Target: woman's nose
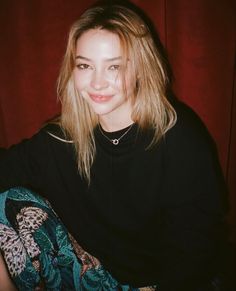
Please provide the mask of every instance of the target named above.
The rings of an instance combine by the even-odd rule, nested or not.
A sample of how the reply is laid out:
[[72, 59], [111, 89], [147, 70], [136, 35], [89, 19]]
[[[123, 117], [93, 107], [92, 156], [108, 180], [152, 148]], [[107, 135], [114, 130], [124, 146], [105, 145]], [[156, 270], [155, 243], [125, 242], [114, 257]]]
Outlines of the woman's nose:
[[91, 81], [91, 87], [97, 90], [100, 90], [106, 88], [108, 85], [108, 80], [106, 79], [105, 72], [99, 71], [94, 70]]

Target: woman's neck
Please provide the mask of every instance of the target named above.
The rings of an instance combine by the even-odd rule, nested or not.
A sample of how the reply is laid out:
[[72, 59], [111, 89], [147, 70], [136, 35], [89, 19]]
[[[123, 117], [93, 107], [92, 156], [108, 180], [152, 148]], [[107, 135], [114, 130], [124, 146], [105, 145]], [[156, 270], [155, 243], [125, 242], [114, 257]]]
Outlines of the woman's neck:
[[134, 123], [134, 121], [132, 118], [132, 106], [129, 100], [126, 103], [120, 106], [114, 110], [106, 114], [100, 115], [98, 116], [100, 125], [104, 130], [108, 132], [112, 132], [120, 130], [125, 128]]
[[112, 132], [120, 130], [125, 128], [129, 126], [135, 122], [130, 118], [129, 118], [125, 120], [108, 120], [101, 118], [99, 118], [99, 122], [101, 126], [104, 130], [108, 132]]

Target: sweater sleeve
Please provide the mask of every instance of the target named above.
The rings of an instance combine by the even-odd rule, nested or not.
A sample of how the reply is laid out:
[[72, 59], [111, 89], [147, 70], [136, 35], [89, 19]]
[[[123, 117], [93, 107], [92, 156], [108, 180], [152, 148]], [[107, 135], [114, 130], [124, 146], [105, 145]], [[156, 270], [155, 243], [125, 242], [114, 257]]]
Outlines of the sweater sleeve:
[[162, 274], [160, 280], [160, 290], [166, 290], [171, 291], [184, 290], [189, 291], [196, 290], [205, 282], [210, 282], [213, 276], [217, 273], [219, 253], [222, 245], [224, 234], [224, 221], [225, 209], [223, 183], [220, 172], [206, 133], [198, 121], [187, 118], [185, 117], [183, 121], [181, 116], [175, 128], [166, 139], [167, 150], [166, 157], [167, 162], [166, 171], [167, 179], [168, 183], [163, 200], [163, 224], [164, 224], [162, 236], [163, 252], [161, 255], [162, 269]]
[[46, 128], [41, 130], [31, 138], [23, 141], [21, 143], [12, 146], [8, 149], [1, 149], [0, 154], [0, 191], [2, 192], [12, 187], [19, 186], [28, 187], [36, 190], [40, 190], [41, 186], [48, 180], [46, 176], [47, 174], [47, 167], [50, 154], [50, 150], [49, 143], [50, 138], [47, 133]]

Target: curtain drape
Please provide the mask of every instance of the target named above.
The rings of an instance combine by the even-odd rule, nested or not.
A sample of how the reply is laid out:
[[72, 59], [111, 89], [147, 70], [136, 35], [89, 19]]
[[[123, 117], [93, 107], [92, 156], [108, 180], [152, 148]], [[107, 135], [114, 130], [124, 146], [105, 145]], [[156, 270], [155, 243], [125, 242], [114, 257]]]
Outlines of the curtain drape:
[[[236, 229], [235, 223], [236, 219], [236, 130], [235, 61], [236, 41], [235, 32], [235, 14], [236, 8], [233, 0], [220, 1], [210, 0], [154, 0], [135, 0], [134, 3], [144, 10], [153, 22], [167, 51], [174, 76], [173, 87], [176, 96], [194, 109], [203, 120], [216, 142], [222, 167], [229, 189], [229, 196], [231, 207], [229, 217], [234, 234]], [[0, 5], [0, 54], [1, 58], [0, 75], [0, 146], [6, 147], [23, 139], [29, 137], [39, 129], [45, 121], [51, 118], [60, 112], [60, 105], [57, 101], [56, 92], [56, 80], [65, 49], [69, 27], [82, 11], [95, 1], [80, 1], [46, 0], [36, 1], [24, 0], [20, 1], [14, 0], [1, 0]]]

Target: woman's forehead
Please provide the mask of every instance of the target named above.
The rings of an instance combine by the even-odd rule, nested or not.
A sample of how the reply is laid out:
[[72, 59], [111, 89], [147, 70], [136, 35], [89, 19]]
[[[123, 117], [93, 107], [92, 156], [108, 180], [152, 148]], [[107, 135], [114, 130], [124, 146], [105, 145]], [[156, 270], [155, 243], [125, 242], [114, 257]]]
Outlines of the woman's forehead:
[[77, 40], [76, 49], [76, 57], [79, 56], [90, 58], [96, 57], [102, 58], [107, 61], [113, 60], [117, 60], [122, 59], [124, 55], [120, 39], [118, 35], [114, 33], [104, 29], [90, 29], [82, 34]]

